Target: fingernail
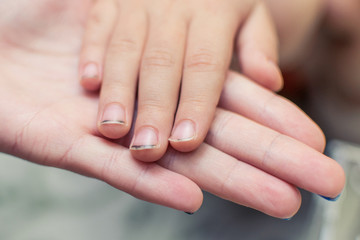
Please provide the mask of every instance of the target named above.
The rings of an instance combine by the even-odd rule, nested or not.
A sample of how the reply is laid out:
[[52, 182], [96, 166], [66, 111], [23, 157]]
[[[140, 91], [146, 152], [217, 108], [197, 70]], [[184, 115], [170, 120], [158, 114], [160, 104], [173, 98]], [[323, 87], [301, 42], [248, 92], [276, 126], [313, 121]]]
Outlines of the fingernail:
[[191, 212], [183, 212], [189, 215], [193, 215], [195, 213]]
[[101, 125], [106, 124], [118, 124], [125, 125], [125, 111], [123, 107], [120, 104], [116, 103], [110, 103], [105, 107], [101, 120]]
[[293, 218], [286, 218], [282, 220], [289, 221]]
[[97, 64], [93, 63], [87, 63], [84, 68], [83, 70], [82, 77], [84, 79], [98, 79], [99, 77], [99, 70]]
[[195, 138], [195, 124], [193, 121], [189, 120], [183, 120], [178, 124], [177, 124], [171, 136], [168, 140], [174, 142], [180, 142], [189, 141]]
[[333, 198], [320, 195], [318, 195], [328, 201], [333, 201], [334, 202], [338, 200], [340, 198], [341, 194], [340, 193], [337, 197]]
[[157, 130], [152, 127], [141, 127], [136, 133], [134, 137], [130, 146], [131, 151], [132, 150], [142, 150], [158, 148], [159, 147], [158, 132]]

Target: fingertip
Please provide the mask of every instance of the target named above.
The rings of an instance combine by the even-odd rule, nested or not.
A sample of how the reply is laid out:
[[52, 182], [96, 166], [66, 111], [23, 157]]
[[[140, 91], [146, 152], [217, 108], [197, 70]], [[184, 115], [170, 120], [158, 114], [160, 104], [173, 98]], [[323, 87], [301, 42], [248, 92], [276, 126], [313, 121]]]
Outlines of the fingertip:
[[161, 159], [161, 158], [164, 154], [163, 150], [162, 152], [160, 148], [160, 147], [153, 146], [145, 147], [130, 146], [129, 148], [133, 157], [137, 160], [148, 163], [155, 162]]
[[80, 83], [83, 88], [88, 91], [99, 91], [101, 86], [101, 80], [97, 78], [81, 78]]
[[153, 162], [159, 160], [165, 153], [167, 146], [161, 142], [159, 130], [151, 126], [143, 126], [138, 129], [136, 129], [129, 148], [131, 152], [132, 156], [138, 160], [145, 162]]
[[[325, 135], [318, 125], [315, 123], [314, 122], [311, 126], [309, 125], [308, 129], [307, 129], [309, 137], [303, 140], [306, 144], [312, 147], [319, 152], [323, 153], [325, 149], [326, 145], [326, 139]], [[306, 130], [305, 128], [304, 133]]]
[[171, 135], [169, 139], [168, 139], [172, 147], [177, 150], [183, 152], [189, 152], [194, 150], [200, 145], [198, 135], [196, 129], [196, 125], [194, 121], [190, 120], [186, 119], [188, 120], [183, 120], [176, 124], [175, 125]]
[[80, 83], [84, 89], [88, 90], [89, 91], [97, 91], [100, 89], [101, 83], [101, 77], [100, 70], [98, 64], [92, 62], [88, 62], [90, 63], [85, 64], [82, 69], [80, 75]]
[[278, 38], [274, 24], [270, 14], [265, 4], [262, 2], [257, 4], [249, 18], [240, 32], [238, 39], [239, 62], [243, 71], [243, 73], [256, 82], [269, 89], [275, 91], [279, 91], [282, 87], [282, 76], [279, 68], [277, 64], [279, 52], [278, 51]]
[[198, 148], [201, 143], [200, 144], [196, 142], [191, 140], [187, 141], [181, 141], [183, 142], [176, 141], [169, 139], [170, 145], [175, 149], [178, 151], [183, 152], [189, 152], [193, 151]]
[[289, 219], [293, 217], [299, 210], [301, 206], [302, 199], [300, 191], [294, 187], [293, 186], [290, 192], [288, 188], [283, 190], [285, 191], [276, 193], [277, 197], [272, 199], [271, 206], [272, 204], [273, 208], [271, 212], [268, 212], [268, 214], [274, 217], [284, 219]]
[[200, 188], [195, 184], [197, 186], [195, 186], [189, 191], [182, 195], [184, 199], [183, 201], [184, 205], [184, 209], [181, 210], [184, 211], [184, 212], [193, 214], [198, 211], [201, 207], [203, 202], [203, 194]]
[[101, 134], [106, 137], [112, 139], [118, 139], [124, 136], [128, 133], [129, 129], [126, 123], [122, 121], [116, 120], [105, 120], [101, 122], [100, 122], [98, 126], [98, 129]]
[[116, 102], [112, 102], [112, 103], [107, 104], [103, 107], [100, 107], [100, 113], [98, 125], [98, 129], [101, 134], [111, 139], [116, 139], [120, 138], [124, 136], [129, 132], [130, 128], [130, 127], [127, 123], [126, 115], [124, 106], [121, 104]]
[[254, 63], [254, 68], [253, 72], [254, 78], [257, 78], [262, 85], [271, 90], [275, 92], [279, 92], [283, 87], [283, 77], [281, 71], [279, 67], [276, 63], [271, 60], [267, 59], [263, 55], [263, 64], [259, 63], [256, 66]]
[[283, 106], [288, 109], [288, 113], [284, 112], [283, 117], [288, 116], [288, 121], [293, 121], [297, 125], [289, 125], [289, 128], [284, 131], [284, 133], [297, 139], [319, 152], [322, 153], [324, 152], [326, 145], [326, 139], [325, 135], [319, 126], [308, 116], [299, 108], [293, 108], [293, 113], [289, 114], [290, 108], [291, 107], [296, 106], [290, 101], [282, 97], [281, 100], [284, 101], [284, 99], [287, 106]]
[[203, 194], [199, 186], [189, 179], [185, 182], [184, 176], [180, 176], [178, 181], [172, 181], [172, 187], [174, 192], [172, 194], [171, 198], [173, 198], [174, 199], [168, 201], [173, 203], [169, 206], [171, 207], [184, 212], [193, 214], [199, 210], [203, 202]]
[[154, 162], [160, 160], [166, 152], [168, 144], [168, 141], [160, 139], [159, 132], [151, 127], [146, 126], [141, 128], [141, 129], [137, 131], [135, 129], [135, 135], [134, 135], [130, 144], [129, 149], [133, 157], [138, 160], [144, 162]]
[[273, 61], [267, 58], [266, 56], [259, 52], [257, 53], [253, 53], [257, 50], [248, 50], [248, 54], [244, 53], [241, 61], [240, 59], [242, 72], [251, 79], [257, 82], [261, 85], [273, 91], [280, 91], [283, 87], [283, 79], [281, 71], [278, 65]]
[[282, 90], [284, 85], [283, 78], [281, 71], [278, 65], [271, 61], [270, 60], [268, 64], [269, 72], [269, 88], [274, 91], [277, 92], [281, 91]]
[[342, 192], [344, 188], [346, 180], [346, 176], [344, 170], [339, 163], [338, 164], [335, 160], [329, 159], [329, 161], [331, 161], [328, 166], [330, 170], [327, 171], [328, 175], [324, 177], [324, 182], [322, 186], [321, 191], [318, 192], [318, 194], [324, 197], [326, 197], [330, 199], [334, 199], [339, 196]]

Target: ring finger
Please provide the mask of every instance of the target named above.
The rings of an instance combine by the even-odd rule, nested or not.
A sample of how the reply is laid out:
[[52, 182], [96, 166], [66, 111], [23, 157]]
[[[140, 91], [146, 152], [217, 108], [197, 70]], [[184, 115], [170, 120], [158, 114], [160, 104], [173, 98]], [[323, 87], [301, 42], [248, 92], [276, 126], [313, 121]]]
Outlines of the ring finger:
[[[201, 144], [206, 135], [213, 118], [229, 65], [233, 48], [233, 40], [239, 21], [237, 16], [232, 16], [228, 16], [224, 17], [224, 15], [212, 17], [207, 15], [198, 16], [190, 26], [188, 44], [185, 59], [180, 101], [176, 115], [176, 119], [170, 140], [172, 146], [178, 150], [186, 152], [193, 150]], [[204, 19], [209, 19], [205, 23]]]

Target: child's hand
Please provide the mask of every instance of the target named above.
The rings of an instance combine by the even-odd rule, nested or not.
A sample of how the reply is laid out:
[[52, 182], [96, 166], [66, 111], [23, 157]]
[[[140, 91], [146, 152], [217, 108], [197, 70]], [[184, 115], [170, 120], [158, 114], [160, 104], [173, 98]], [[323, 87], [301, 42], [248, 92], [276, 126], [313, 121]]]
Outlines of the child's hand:
[[98, 129], [106, 137], [116, 139], [127, 134], [131, 126], [136, 93], [138, 89], [138, 110], [133, 139], [130, 149], [136, 158], [146, 161], [158, 160], [166, 151], [169, 139], [172, 146], [179, 151], [192, 151], [203, 142], [213, 118], [232, 55], [235, 36], [241, 68], [244, 74], [270, 89], [279, 90], [282, 84], [281, 74], [277, 66], [277, 40], [274, 28], [264, 5], [261, 1], [246, 0], [98, 0], [92, 8], [86, 28], [80, 62], [81, 83], [87, 90], [96, 90], [101, 86], [101, 93], [98, 118]]

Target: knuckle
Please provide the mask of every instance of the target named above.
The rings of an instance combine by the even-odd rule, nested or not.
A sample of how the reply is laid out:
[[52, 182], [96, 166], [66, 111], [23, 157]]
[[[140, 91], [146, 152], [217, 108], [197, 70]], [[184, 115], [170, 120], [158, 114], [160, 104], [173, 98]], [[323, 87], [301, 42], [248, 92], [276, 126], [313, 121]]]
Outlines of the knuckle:
[[188, 96], [187, 98], [182, 101], [184, 101], [184, 105], [193, 106], [205, 106], [209, 104], [208, 99], [204, 94], [198, 94], [200, 95], [192, 96]]
[[221, 136], [229, 130], [227, 129], [233, 129], [234, 123], [236, 123], [238, 122], [235, 116], [237, 116], [223, 111], [221, 115], [217, 114], [215, 114], [214, 118], [214, 122], [216, 122], [216, 124], [213, 124], [211, 128], [209, 130], [208, 137], [210, 141], [216, 141], [217, 139], [216, 135], [217, 136]]
[[159, 113], [164, 113], [164, 114], [169, 112], [169, 109], [171, 109], [171, 105], [160, 99], [149, 99], [142, 101], [139, 105], [139, 111], [148, 112], [152, 113], [152, 114], [156, 112]]
[[139, 50], [139, 45], [136, 41], [132, 39], [120, 38], [115, 37], [112, 41], [110, 47], [109, 51], [112, 52], [118, 53], [122, 53], [135, 52]]
[[276, 150], [278, 147], [283, 141], [284, 136], [282, 134], [278, 133], [274, 133], [274, 134], [271, 139], [263, 154], [260, 164], [263, 167], [268, 167], [270, 162], [272, 162], [274, 153], [276, 152]]
[[119, 79], [111, 79], [111, 82], [106, 84], [103, 88], [104, 88], [102, 96], [103, 98], [104, 99], [108, 101], [115, 98], [116, 99], [118, 99], [121, 95], [121, 98], [130, 99], [131, 99], [131, 96], [135, 95], [135, 91], [132, 85], [127, 84], [124, 80], [123, 82], [122, 79], [118, 80]]
[[86, 28], [87, 32], [89, 32], [96, 38], [102, 39], [104, 35], [108, 35], [109, 31], [108, 28], [113, 25], [117, 17], [118, 10], [117, 6], [114, 5], [113, 1], [100, 0], [102, 1], [95, 3], [89, 14], [87, 18]]
[[203, 113], [207, 113], [207, 114], [214, 111], [217, 103], [216, 99], [211, 98], [206, 94], [198, 94], [195, 96], [189, 96], [182, 100], [180, 104], [182, 105], [182, 108], [189, 109], [194, 112]]
[[187, 60], [185, 65], [185, 69], [190, 71], [201, 72], [212, 72], [221, 69], [221, 63], [213, 52], [209, 50], [205, 49], [201, 49], [196, 52], [190, 55]]
[[90, 13], [89, 20], [90, 24], [94, 24], [99, 25], [104, 21], [104, 17], [102, 13], [96, 9], [94, 10]]
[[168, 50], [160, 49], [156, 49], [148, 51], [145, 55], [144, 54], [142, 65], [143, 69], [154, 68], [152, 67], [168, 68], [172, 67], [175, 63], [174, 56]]
[[95, 50], [100, 50], [104, 48], [104, 43], [100, 40], [102, 39], [97, 39], [97, 38], [93, 36], [86, 39], [85, 39], [83, 48], [87, 50], [85, 51], [91, 51], [91, 52]]
[[99, 24], [100, 24], [106, 21], [108, 18], [109, 11], [105, 11], [103, 10], [112, 9], [117, 9], [117, 6], [116, 1], [112, 0], [96, 0], [89, 14], [89, 19], [90, 23]]

